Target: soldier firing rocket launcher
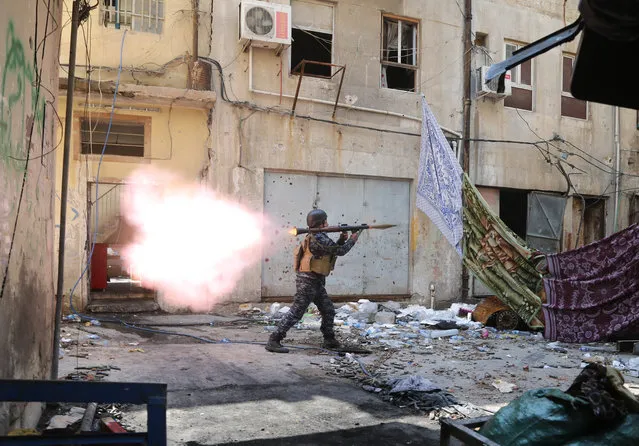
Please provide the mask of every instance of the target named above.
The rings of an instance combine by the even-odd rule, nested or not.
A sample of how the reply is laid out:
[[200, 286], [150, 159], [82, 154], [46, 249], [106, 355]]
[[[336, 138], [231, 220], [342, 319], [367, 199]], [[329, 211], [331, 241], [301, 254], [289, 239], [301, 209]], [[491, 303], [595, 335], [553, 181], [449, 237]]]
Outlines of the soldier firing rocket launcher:
[[368, 229], [386, 229], [397, 226], [393, 224], [371, 225], [366, 224], [356, 225], [348, 225], [344, 224], [346, 225], [330, 226], [314, 228], [299, 228], [295, 227], [290, 230], [289, 233], [295, 236], [302, 234], [313, 233], [318, 233], [323, 232], [328, 233], [349, 231], [354, 232], [361, 230]]

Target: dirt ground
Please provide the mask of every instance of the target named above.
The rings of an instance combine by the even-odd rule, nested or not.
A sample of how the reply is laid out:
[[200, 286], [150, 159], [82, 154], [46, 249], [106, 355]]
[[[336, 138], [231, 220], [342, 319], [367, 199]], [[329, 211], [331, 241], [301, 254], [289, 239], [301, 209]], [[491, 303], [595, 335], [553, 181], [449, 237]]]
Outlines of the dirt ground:
[[[623, 357], [614, 352], [588, 353], [579, 350], [579, 345], [551, 345], [540, 336], [491, 332], [487, 339], [472, 337], [470, 331], [460, 331], [460, 337], [413, 341], [409, 347], [394, 348], [363, 336], [363, 331], [349, 327], [338, 328], [339, 339], [371, 349], [371, 354], [341, 355], [319, 349], [322, 334], [316, 329], [292, 329], [285, 343], [295, 348], [288, 354], [268, 353], [262, 345], [268, 337], [269, 325], [246, 314], [238, 315], [227, 309], [225, 315], [163, 315], [129, 316], [128, 320], [155, 330], [176, 332], [180, 335], [132, 330], [117, 324], [86, 325], [67, 321], [62, 327], [63, 357], [60, 361], [60, 379], [79, 372], [78, 378], [130, 382], [159, 382], [168, 384], [167, 424], [169, 445], [270, 444], [277, 445], [336, 444], [352, 445], [377, 444], [439, 444], [439, 416], [470, 417], [493, 413], [528, 390], [543, 387], [568, 388], [586, 361], [596, 360], [610, 363]], [[433, 411], [420, 410], [419, 405], [395, 398], [380, 389], [388, 378], [421, 375], [456, 399], [458, 405]], [[145, 407], [115, 406], [111, 410], [128, 430], [146, 431]], [[625, 375], [628, 388], [639, 394], [639, 379]]]

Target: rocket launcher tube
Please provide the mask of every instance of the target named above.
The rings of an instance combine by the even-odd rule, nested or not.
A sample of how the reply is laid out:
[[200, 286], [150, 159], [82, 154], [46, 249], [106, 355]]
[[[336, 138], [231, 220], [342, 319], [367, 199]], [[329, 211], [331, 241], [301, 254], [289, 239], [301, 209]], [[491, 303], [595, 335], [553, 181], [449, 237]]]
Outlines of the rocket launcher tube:
[[364, 224], [359, 225], [349, 225], [329, 226], [322, 228], [300, 228], [294, 227], [288, 232], [293, 235], [298, 235], [310, 233], [318, 233], [323, 232], [328, 233], [349, 231], [353, 232], [366, 229], [386, 229], [397, 226], [393, 224], [372, 225]]

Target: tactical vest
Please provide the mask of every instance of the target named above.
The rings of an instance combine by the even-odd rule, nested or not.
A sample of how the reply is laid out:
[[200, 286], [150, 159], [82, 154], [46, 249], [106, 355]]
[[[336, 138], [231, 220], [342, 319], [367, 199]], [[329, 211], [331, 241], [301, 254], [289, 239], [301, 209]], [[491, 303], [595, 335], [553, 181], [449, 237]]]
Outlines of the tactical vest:
[[334, 269], [337, 257], [332, 255], [326, 255], [319, 257], [314, 257], [310, 250], [309, 246], [311, 237], [315, 236], [309, 233], [305, 238], [301, 244], [295, 249], [294, 258], [294, 268], [296, 272], [313, 272], [321, 275], [328, 276], [333, 269]]

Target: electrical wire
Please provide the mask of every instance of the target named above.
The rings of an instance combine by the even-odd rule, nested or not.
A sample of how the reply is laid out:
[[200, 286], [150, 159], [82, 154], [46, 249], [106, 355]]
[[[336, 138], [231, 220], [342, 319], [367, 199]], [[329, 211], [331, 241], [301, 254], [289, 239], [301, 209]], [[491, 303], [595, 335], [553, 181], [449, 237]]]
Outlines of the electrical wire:
[[[37, 50], [34, 54], [34, 71], [36, 74], [36, 91], [32, 106], [34, 115], [31, 121], [30, 125], [25, 162], [21, 186], [17, 205], [16, 214], [8, 251], [5, 269], [1, 286], [0, 287], [0, 299], [3, 298], [6, 287], [11, 259], [16, 236], [17, 230], [28, 174], [28, 169], [30, 160], [32, 139], [38, 110], [38, 104], [39, 104], [42, 79], [42, 73], [44, 65], [44, 57], [46, 48], [46, 44], [49, 34], [47, 34], [51, 10], [50, 8], [51, 0], [48, 0], [46, 17], [42, 47], [41, 60], [41, 65], [38, 72], [37, 55]], [[37, 36], [39, 15], [36, 11], [34, 35]], [[38, 4], [36, 2], [36, 10]], [[44, 138], [44, 134], [40, 136]]]
[[[122, 38], [120, 52], [120, 61], [113, 96], [108, 126], [102, 151], [98, 164], [96, 176], [96, 203], [99, 195], [99, 181], [100, 171], [107, 145], [115, 112], [115, 106], [119, 89], [123, 56], [123, 52], [126, 35], [128, 30], [125, 29]], [[90, 264], [92, 259], [95, 247], [97, 236], [99, 217], [99, 208], [97, 205], [95, 214], [96, 214], [93, 238], [89, 255], [84, 269], [72, 288], [69, 295], [70, 307], [73, 313], [84, 319], [95, 319], [78, 313], [73, 305], [73, 294], [78, 285], [88, 270]]]

